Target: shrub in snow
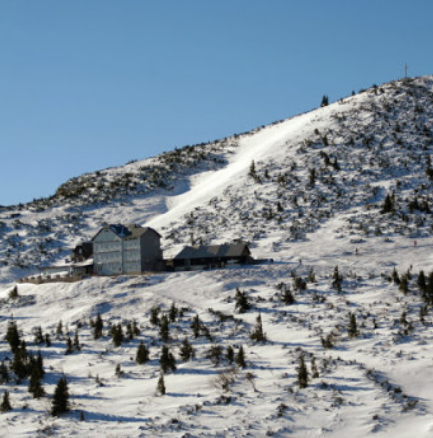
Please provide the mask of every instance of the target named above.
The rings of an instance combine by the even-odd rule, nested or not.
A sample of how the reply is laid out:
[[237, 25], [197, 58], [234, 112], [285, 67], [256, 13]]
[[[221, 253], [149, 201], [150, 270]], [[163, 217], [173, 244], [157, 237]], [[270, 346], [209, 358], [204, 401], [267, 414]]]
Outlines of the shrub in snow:
[[69, 391], [67, 381], [65, 377], [59, 378], [59, 380], [55, 389], [52, 402], [51, 412], [50, 412], [52, 416], [59, 416], [69, 411], [70, 410], [69, 397]]

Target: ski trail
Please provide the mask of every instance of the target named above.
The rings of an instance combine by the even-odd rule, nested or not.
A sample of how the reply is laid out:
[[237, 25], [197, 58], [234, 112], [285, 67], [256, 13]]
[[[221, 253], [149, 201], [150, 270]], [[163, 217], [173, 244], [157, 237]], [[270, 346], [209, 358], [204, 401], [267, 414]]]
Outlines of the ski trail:
[[[257, 161], [265, 158], [271, 154], [274, 158], [276, 153], [274, 149], [279, 147], [288, 140], [292, 140], [303, 130], [313, 117], [313, 113], [308, 113], [287, 120], [279, 124], [268, 127], [253, 136], [242, 139], [239, 148], [226, 167], [220, 170], [206, 172], [193, 179], [190, 190], [183, 194], [167, 198], [166, 202], [168, 210], [166, 213], [154, 217], [146, 223], [146, 226], [160, 228], [168, 225], [196, 207], [205, 204], [214, 197], [219, 195], [230, 185], [234, 183], [237, 179], [244, 178], [247, 173], [252, 161]], [[280, 152], [283, 153], [283, 147]]]

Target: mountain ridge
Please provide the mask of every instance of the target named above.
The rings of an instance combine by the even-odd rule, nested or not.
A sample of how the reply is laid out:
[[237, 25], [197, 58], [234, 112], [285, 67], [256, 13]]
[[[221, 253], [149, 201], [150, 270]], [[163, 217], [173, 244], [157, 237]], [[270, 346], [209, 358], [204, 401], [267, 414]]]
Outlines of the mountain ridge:
[[[47, 396], [37, 399], [28, 393], [28, 377], [16, 378], [15, 358], [6, 339], [0, 339], [0, 362], [7, 367], [10, 379], [0, 380], [0, 389], [9, 391], [13, 410], [1, 415], [8, 436], [79, 436], [237, 437], [289, 436], [429, 438], [433, 430], [433, 381], [431, 374], [433, 351], [433, 276], [432, 175], [430, 155], [433, 151], [433, 80], [431, 76], [384, 84], [312, 112], [215, 143], [168, 153], [162, 160], [154, 159], [100, 172], [102, 188], [88, 176], [64, 185], [57, 204], [45, 205], [43, 201], [0, 212], [0, 331], [5, 334], [14, 323], [29, 353], [43, 355], [45, 375], [41, 381]], [[36, 266], [67, 258], [74, 244], [92, 237], [103, 223], [127, 223], [152, 224], [162, 235], [166, 259], [186, 244], [231, 241], [240, 238], [249, 242], [254, 257], [273, 259], [273, 263], [186, 272], [161, 272], [136, 276], [90, 277], [73, 283], [17, 284], [17, 278], [36, 272]], [[52, 397], [59, 377], [67, 377], [72, 411], [56, 419], [49, 414]], [[173, 355], [177, 369], [160, 371], [164, 347]], [[142, 342], [148, 350], [148, 360], [139, 364], [135, 357]], [[149, 173], [141, 188], [128, 185], [139, 179], [145, 165]], [[98, 314], [103, 320], [102, 336], [94, 334]], [[185, 361], [185, 338], [195, 353]], [[38, 332], [50, 336], [50, 344], [39, 341]], [[164, 377], [166, 393], [161, 394], [160, 377]], [[307, 379], [299, 373], [304, 363]], [[70, 347], [72, 337], [80, 344]], [[245, 363], [238, 358], [243, 350]]]

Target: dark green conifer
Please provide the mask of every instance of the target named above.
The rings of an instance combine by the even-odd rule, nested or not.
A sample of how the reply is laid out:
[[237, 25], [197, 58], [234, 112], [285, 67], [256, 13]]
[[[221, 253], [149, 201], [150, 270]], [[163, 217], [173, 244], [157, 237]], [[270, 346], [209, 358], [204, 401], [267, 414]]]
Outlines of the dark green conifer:
[[44, 377], [45, 373], [43, 365], [43, 358], [40, 350], [39, 349], [35, 362], [35, 367], [37, 370], [38, 374], [41, 379]]
[[44, 340], [46, 347], [50, 347], [52, 344], [50, 336], [47, 332], [44, 337]]
[[260, 312], [256, 320], [256, 325], [253, 331], [251, 332], [250, 337], [253, 341], [258, 342], [266, 342], [267, 339], [265, 334], [263, 330], [261, 315]]
[[350, 319], [348, 329], [348, 333], [350, 338], [352, 338], [357, 337], [359, 333], [357, 327], [357, 323], [355, 314], [351, 313], [350, 313], [349, 317]]
[[218, 345], [212, 345], [208, 351], [206, 355], [206, 358], [210, 359], [212, 363], [216, 366], [218, 366], [221, 360], [223, 349], [222, 351], [222, 346]]
[[282, 294], [281, 298], [284, 304], [289, 305], [291, 305], [295, 303], [295, 299], [293, 295], [289, 286], [285, 285], [283, 287]]
[[230, 345], [229, 345], [226, 350], [226, 356], [229, 363], [230, 364], [232, 364], [234, 362], [235, 356], [233, 347]]
[[239, 313], [244, 313], [248, 311], [251, 307], [251, 305], [249, 302], [246, 292], [238, 290], [240, 289], [236, 287], [235, 302], [235, 309], [237, 309]]
[[0, 384], [4, 384], [8, 382], [9, 382], [9, 374], [7, 366], [4, 361], [3, 359], [0, 365]]
[[37, 368], [38, 367], [33, 367], [30, 377], [28, 390], [33, 396], [33, 398], [41, 398], [45, 393], [45, 392], [42, 386], [41, 381], [40, 374]]
[[123, 342], [124, 338], [122, 327], [120, 323], [116, 325], [113, 325], [112, 330], [112, 340], [115, 347], [117, 347], [121, 346], [122, 342]]
[[419, 273], [417, 281], [417, 284], [420, 290], [423, 297], [425, 296], [425, 294], [427, 286], [425, 274], [423, 270], [422, 269]]
[[179, 354], [181, 358], [184, 362], [188, 361], [194, 357], [194, 350], [191, 344], [189, 343], [187, 338], [185, 337], [182, 343]]
[[37, 345], [44, 343], [44, 338], [41, 326], [37, 326], [34, 333], [34, 343]]
[[79, 340], [78, 333], [78, 329], [75, 333], [73, 341], [73, 350], [75, 351], [79, 351], [81, 350], [81, 346]]
[[324, 107], [329, 105], [329, 97], [327, 95], [323, 95], [321, 103], [321, 107]]
[[134, 335], [134, 336], [138, 336], [140, 334], [140, 330], [135, 319], [132, 322], [132, 331]]
[[169, 349], [165, 344], [164, 346], [163, 344], [160, 359], [161, 372], [166, 373], [170, 370], [174, 372], [176, 369], [176, 363], [175, 359], [173, 355], [169, 350]]
[[298, 377], [297, 375], [299, 387], [302, 388], [306, 388], [308, 385], [308, 378], [309, 380], [308, 371], [305, 362], [304, 356], [303, 352], [300, 356], [299, 360]]
[[57, 339], [60, 339], [63, 335], [63, 325], [61, 320], [60, 320], [57, 326], [56, 331], [56, 335]]
[[21, 341], [16, 322], [12, 320], [12, 321], [9, 322], [5, 339], [9, 344], [12, 352], [13, 354], [17, 350], [20, 345]]
[[175, 322], [178, 316], [178, 310], [174, 302], [173, 301], [169, 311], [169, 316], [170, 320], [172, 323]]
[[137, 349], [136, 357], [136, 361], [138, 364], [142, 364], [146, 363], [149, 359], [149, 351], [142, 341], [141, 340]]
[[243, 346], [241, 345], [235, 359], [236, 365], [240, 368], [246, 368], [245, 354], [244, 351]]
[[160, 326], [159, 331], [161, 339], [163, 342], [167, 342], [169, 339], [169, 321], [167, 315], [164, 314], [160, 319]]
[[155, 326], [159, 324], [159, 316], [160, 308], [156, 306], [155, 306], [151, 308], [150, 323]]
[[9, 391], [5, 390], [3, 395], [3, 399], [1, 404], [0, 405], [0, 412], [4, 413], [12, 410], [12, 408], [9, 397]]
[[200, 331], [202, 324], [198, 315], [199, 314], [196, 314], [190, 326], [193, 331], [194, 338], [198, 338], [200, 334]]
[[69, 335], [68, 334], [66, 341], [66, 348], [65, 355], [69, 355], [70, 354], [74, 351], [72, 343], [72, 341]]
[[51, 413], [52, 416], [59, 416], [69, 411], [70, 410], [69, 399], [69, 393], [67, 381], [65, 377], [59, 378], [59, 380], [55, 389], [52, 402]]
[[29, 362], [27, 354], [25, 348], [19, 347], [15, 352], [12, 360], [11, 369], [19, 380], [25, 379], [29, 374]]
[[103, 334], [103, 326], [104, 326], [102, 318], [100, 314], [101, 313], [98, 313], [95, 321], [93, 327], [93, 336], [95, 340], [100, 338]]
[[157, 389], [157, 393], [159, 393], [161, 395], [165, 395], [166, 391], [166, 389], [164, 379], [164, 375], [162, 372], [158, 380]]
[[319, 378], [319, 372], [316, 363], [315, 358], [316, 357], [312, 356], [311, 361], [311, 374], [313, 379], [315, 378]]

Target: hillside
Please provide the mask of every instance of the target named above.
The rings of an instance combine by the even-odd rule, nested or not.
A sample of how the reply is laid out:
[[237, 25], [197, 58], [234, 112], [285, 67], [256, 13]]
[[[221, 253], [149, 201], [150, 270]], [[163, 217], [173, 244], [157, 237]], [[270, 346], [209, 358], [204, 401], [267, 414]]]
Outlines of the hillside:
[[[2, 388], [10, 391], [13, 410], [2, 415], [9, 436], [130, 436], [204, 437], [279, 436], [427, 437], [433, 434], [432, 326], [433, 279], [428, 277], [433, 265], [432, 232], [433, 77], [422, 77], [377, 86], [327, 106], [250, 132], [210, 143], [186, 147], [160, 156], [77, 177], [63, 184], [52, 197], [0, 210], [0, 266], [1, 330], [5, 334], [13, 316], [30, 352], [42, 351], [46, 373], [42, 384], [49, 397], [63, 372], [70, 385], [72, 411], [59, 419], [49, 416], [50, 398], [33, 399], [27, 390], [28, 380], [3, 382]], [[104, 223], [145, 223], [162, 233], [165, 257], [173, 256], [185, 243], [220, 243], [240, 239], [250, 242], [254, 257], [274, 259], [273, 264], [198, 272], [164, 273], [139, 277], [93, 278], [74, 283], [18, 284], [18, 298], [9, 296], [17, 279], [37, 271], [37, 265], [63, 260], [78, 241], [91, 238]], [[163, 344], [169, 347], [176, 359], [178, 369], [165, 375], [166, 395], [155, 395], [160, 372], [159, 359]], [[160, 326], [151, 322], [152, 313], [169, 314], [173, 304], [181, 312], [169, 322], [169, 338], [164, 341]], [[110, 335], [110, 328], [120, 323], [124, 332], [134, 321], [141, 332], [115, 346]], [[235, 366], [226, 355], [230, 345], [237, 356], [241, 345], [245, 349], [246, 368]], [[139, 366], [134, 360], [140, 340], [150, 349], [150, 360]], [[185, 336], [195, 349], [195, 359], [183, 362], [179, 356]], [[307, 388], [300, 388], [297, 379], [302, 356], [310, 374]], [[252, 307], [242, 314], [236, 306], [236, 290], [244, 291]], [[260, 314], [267, 340], [259, 342], [250, 337]], [[0, 341], [0, 357], [10, 369], [12, 356], [7, 341]], [[103, 336], [94, 340], [92, 324], [99, 312], [104, 322]], [[68, 334], [72, 339], [76, 332], [82, 349], [65, 355]], [[52, 346], [36, 343], [34, 331], [39, 327], [52, 338]], [[191, 326], [197, 314], [202, 323], [196, 337]], [[427, 285], [420, 286], [419, 271], [426, 273]], [[354, 316], [358, 327], [354, 332], [350, 322]], [[64, 329], [62, 334], [56, 333], [60, 319]], [[295, 301], [291, 304], [286, 291], [291, 290]], [[221, 358], [217, 360], [216, 347], [221, 347]], [[118, 364], [123, 372], [114, 372]]]

